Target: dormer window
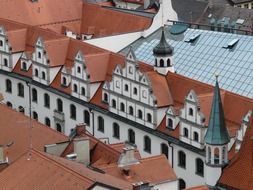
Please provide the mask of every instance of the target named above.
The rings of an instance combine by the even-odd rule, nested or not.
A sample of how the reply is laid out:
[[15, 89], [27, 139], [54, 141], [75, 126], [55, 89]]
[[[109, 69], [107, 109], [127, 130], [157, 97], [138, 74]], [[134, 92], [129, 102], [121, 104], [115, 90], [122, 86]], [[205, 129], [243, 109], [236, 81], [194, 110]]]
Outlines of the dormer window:
[[77, 72], [80, 73], [81, 73], [81, 67], [79, 65], [77, 68]]
[[131, 106], [129, 106], [129, 115], [133, 115], [134, 113], [133, 107]]
[[106, 102], [107, 104], [108, 100], [108, 94], [106, 93], [104, 93], [104, 99], [103, 97], [104, 102]]
[[183, 130], [183, 136], [188, 138], [188, 130], [189, 129], [185, 128]]
[[76, 94], [77, 92], [77, 85], [75, 83], [73, 86], [73, 90]]
[[62, 83], [65, 87], [67, 85], [67, 81], [66, 77], [63, 77], [62, 79]]
[[167, 59], [167, 67], [170, 67], [171, 65], [170, 59]]
[[149, 112], [147, 115], [147, 121], [151, 123], [152, 121], [152, 116]]
[[116, 108], [116, 100], [113, 99], [112, 102], [112, 107], [115, 108]]
[[42, 55], [41, 57], [41, 52], [38, 52], [38, 58], [40, 58], [41, 60]]
[[8, 61], [5, 57], [4, 60], [4, 66], [8, 67], [6, 66], [8, 66]]
[[136, 96], [138, 92], [136, 87], [134, 87], [133, 92]]
[[128, 92], [128, 86], [129, 85], [125, 84], [125, 91]]
[[120, 109], [123, 113], [125, 111], [125, 107], [124, 103], [121, 103], [120, 105]]
[[169, 128], [173, 128], [173, 121], [170, 117], [168, 120], [168, 126]]
[[189, 115], [192, 116], [193, 116], [193, 109], [191, 108], [189, 108]]
[[85, 96], [85, 88], [83, 86], [81, 89], [81, 95]]
[[196, 132], [195, 131], [193, 137], [194, 141], [198, 142], [199, 140], [199, 134]]
[[46, 79], [46, 75], [44, 71], [42, 73], [42, 79], [46, 80], [44, 79]]
[[38, 69], [35, 69], [35, 76], [38, 77]]
[[22, 62], [22, 70], [25, 70], [26, 72], [27, 68], [27, 63], [26, 62]]

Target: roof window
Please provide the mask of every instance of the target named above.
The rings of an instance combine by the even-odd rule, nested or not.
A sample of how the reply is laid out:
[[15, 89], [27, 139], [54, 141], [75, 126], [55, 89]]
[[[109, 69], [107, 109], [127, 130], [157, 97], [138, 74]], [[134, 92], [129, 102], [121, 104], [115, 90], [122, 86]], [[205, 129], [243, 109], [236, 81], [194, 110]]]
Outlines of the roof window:
[[193, 43], [198, 39], [201, 34], [195, 34], [189, 38], [184, 41], [188, 43]]
[[223, 46], [223, 48], [227, 49], [231, 49], [238, 43], [239, 39], [234, 39], [230, 41], [229, 41], [227, 45]]

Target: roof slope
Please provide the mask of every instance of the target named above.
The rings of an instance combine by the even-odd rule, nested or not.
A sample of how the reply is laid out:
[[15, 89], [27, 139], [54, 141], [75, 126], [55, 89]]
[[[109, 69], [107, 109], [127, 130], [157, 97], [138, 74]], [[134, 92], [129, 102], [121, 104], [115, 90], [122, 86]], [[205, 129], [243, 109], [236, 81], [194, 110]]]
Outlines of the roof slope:
[[238, 189], [249, 190], [253, 189], [253, 182], [252, 184], [253, 178], [253, 164], [252, 166], [253, 158], [253, 142], [252, 138], [253, 134], [253, 121], [251, 118], [250, 123], [245, 135], [244, 140], [241, 146], [240, 152], [235, 156], [229, 164], [223, 171], [221, 178], [219, 180], [218, 185], [230, 189]]
[[[10, 162], [14, 161], [19, 157], [26, 152], [29, 146], [29, 118], [21, 113], [15, 111], [11, 109], [4, 105], [0, 104], [0, 111], [5, 114], [0, 114], [0, 144], [6, 144], [13, 140], [14, 144], [8, 149], [8, 155]], [[52, 144], [63, 141], [65, 141], [69, 138], [67, 136], [41, 124], [34, 120], [32, 120], [32, 139], [33, 147], [39, 150], [44, 151], [44, 145], [48, 144]]]
[[218, 145], [222, 145], [228, 143], [229, 143], [230, 139], [225, 123], [225, 118], [223, 109], [218, 81], [216, 81], [216, 84], [214, 90], [214, 94], [213, 99], [211, 112], [209, 118], [208, 130], [207, 131], [205, 137], [205, 141], [207, 144]]
[[152, 20], [149, 18], [144, 17], [125, 13], [113, 10], [107, 9], [95, 4], [84, 3], [83, 6], [83, 10], [81, 29], [81, 33], [87, 34], [91, 34], [95, 35], [92, 37], [97, 37], [113, 35], [125, 33], [141, 31], [148, 28], [150, 25]]

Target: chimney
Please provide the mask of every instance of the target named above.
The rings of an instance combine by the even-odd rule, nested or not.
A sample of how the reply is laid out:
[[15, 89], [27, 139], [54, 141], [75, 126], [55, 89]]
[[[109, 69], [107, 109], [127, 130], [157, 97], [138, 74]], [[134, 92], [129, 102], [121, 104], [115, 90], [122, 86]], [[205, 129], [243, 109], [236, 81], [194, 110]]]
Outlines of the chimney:
[[82, 134], [86, 134], [86, 125], [83, 123], [76, 125], [76, 134], [77, 136], [81, 136]]
[[128, 167], [135, 164], [139, 164], [139, 160], [135, 158], [134, 154], [135, 152], [135, 147], [129, 146], [129, 145], [123, 148], [123, 154], [122, 152], [118, 161], [118, 167], [122, 168], [123, 173], [128, 176], [129, 175], [129, 171], [130, 167]]
[[89, 165], [90, 163], [90, 142], [89, 138], [85, 137], [80, 137], [82, 138], [76, 138], [73, 140], [74, 146], [74, 152], [76, 155], [76, 161], [82, 163], [86, 165]]

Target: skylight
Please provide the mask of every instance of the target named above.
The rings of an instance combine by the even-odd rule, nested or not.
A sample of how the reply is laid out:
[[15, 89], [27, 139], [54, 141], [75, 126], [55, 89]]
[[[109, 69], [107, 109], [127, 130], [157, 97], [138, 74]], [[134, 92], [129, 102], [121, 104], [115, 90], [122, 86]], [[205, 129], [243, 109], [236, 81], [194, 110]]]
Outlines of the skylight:
[[201, 34], [195, 34], [189, 38], [184, 41], [188, 43], [193, 43], [198, 39]]
[[231, 49], [238, 43], [239, 39], [234, 39], [230, 41], [230, 42], [226, 45], [222, 47], [226, 49]]

